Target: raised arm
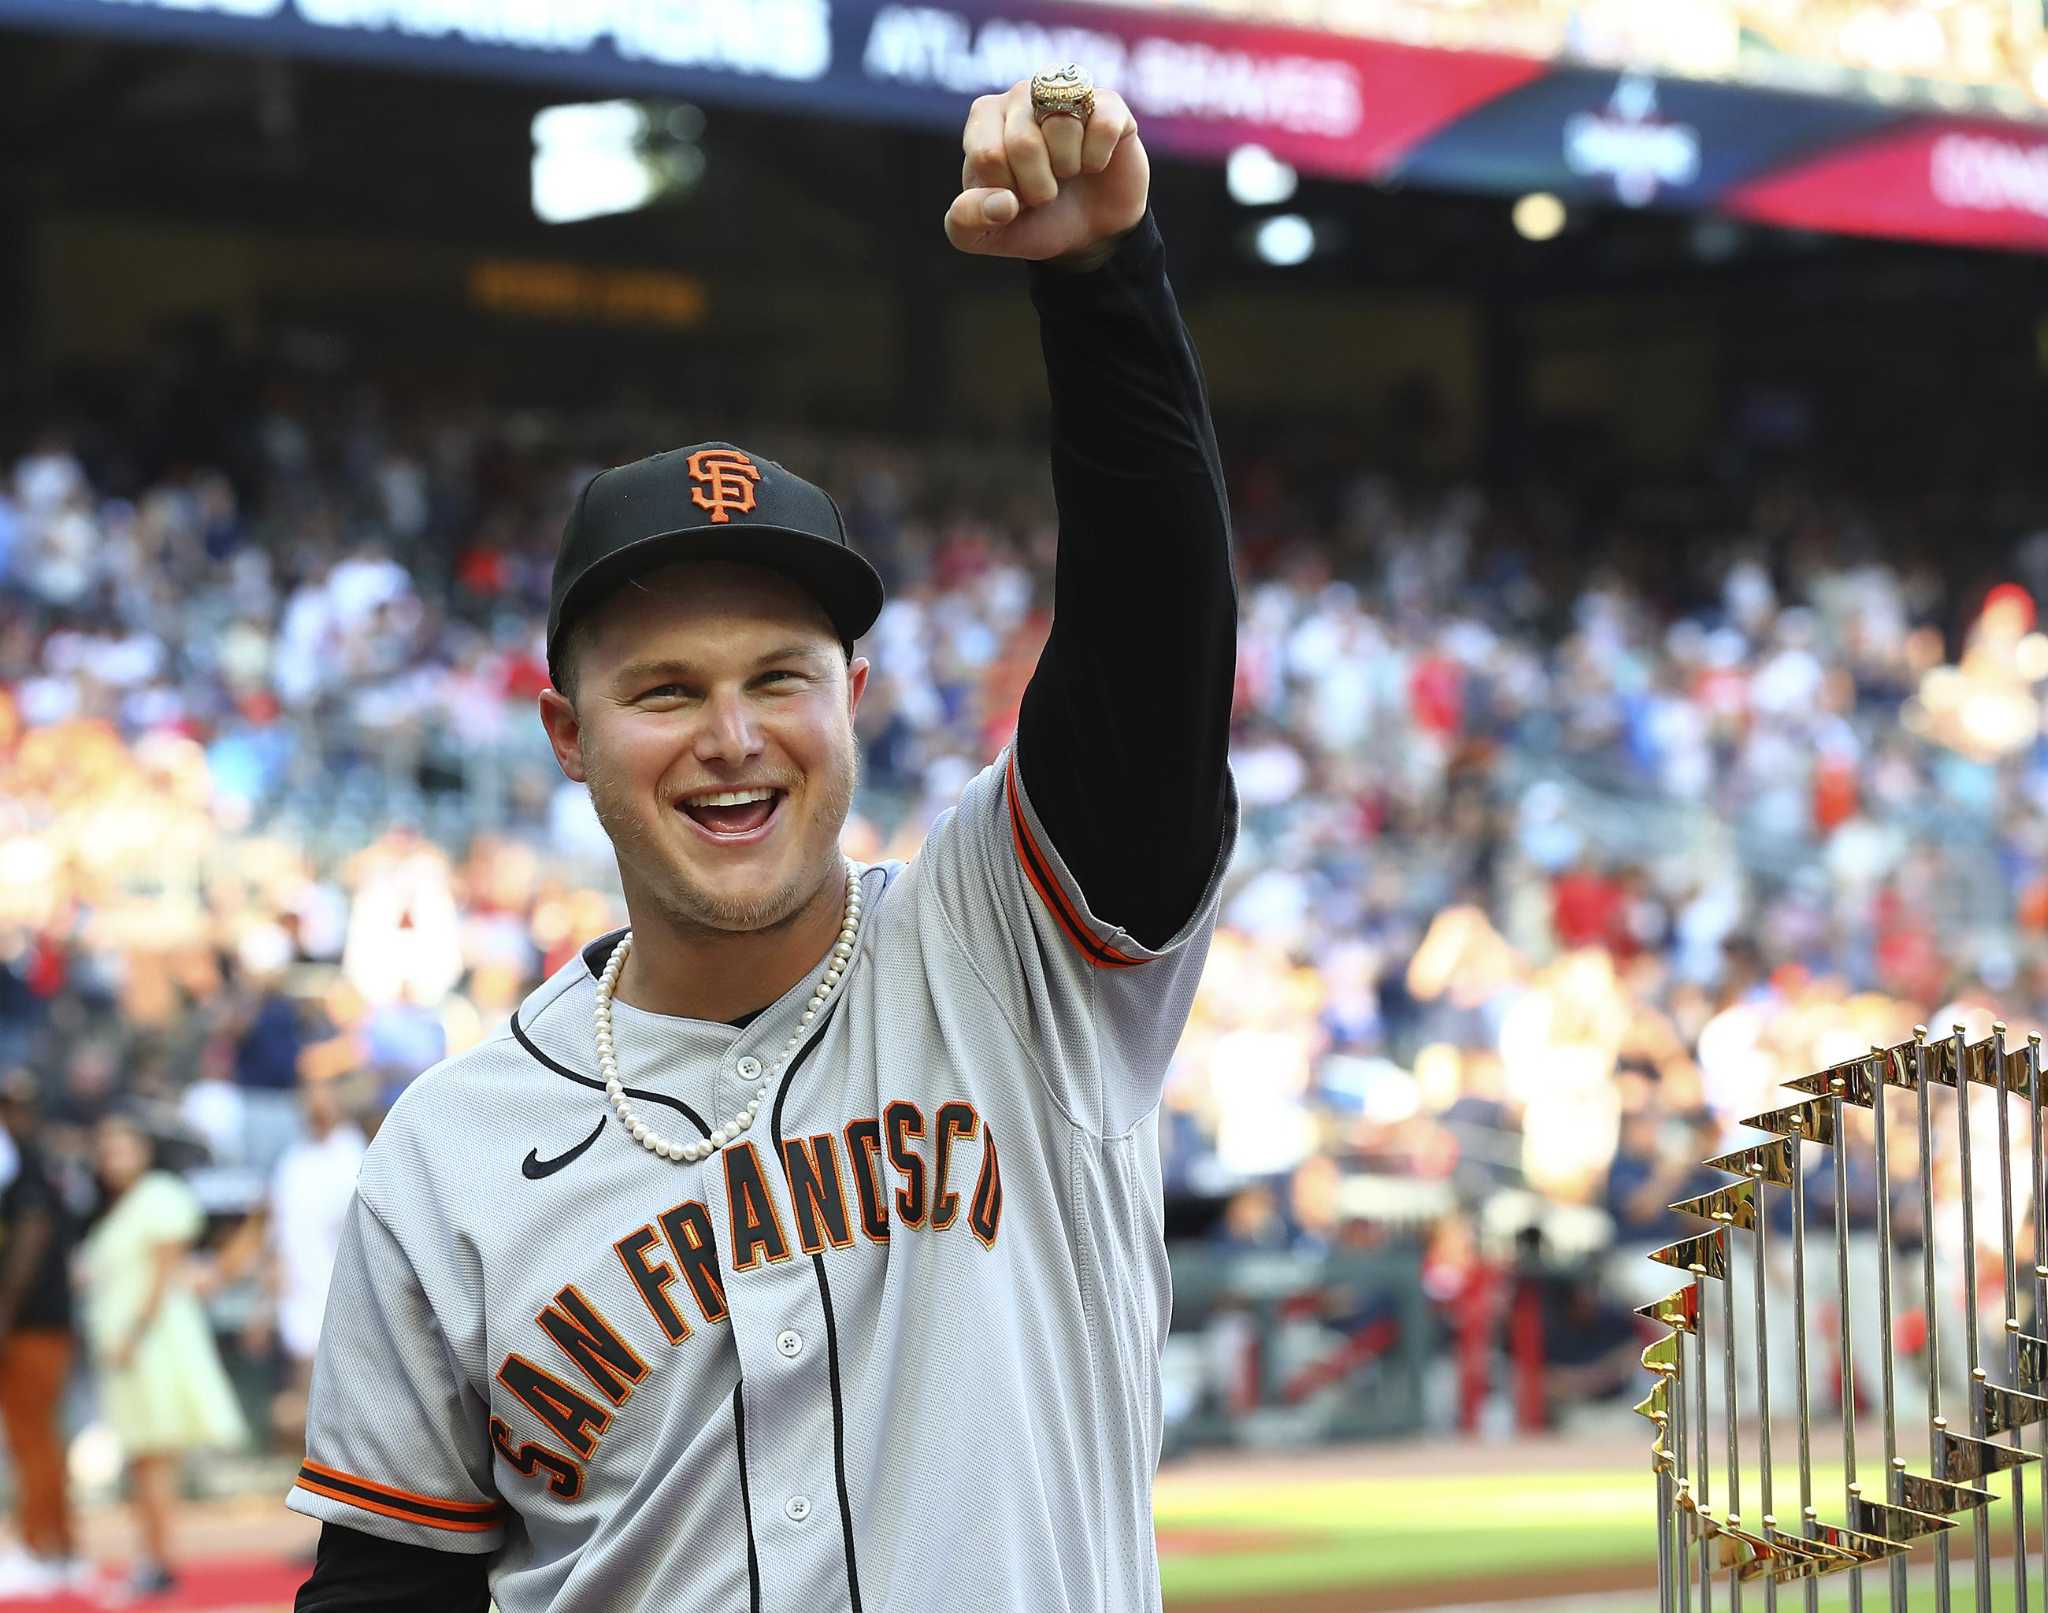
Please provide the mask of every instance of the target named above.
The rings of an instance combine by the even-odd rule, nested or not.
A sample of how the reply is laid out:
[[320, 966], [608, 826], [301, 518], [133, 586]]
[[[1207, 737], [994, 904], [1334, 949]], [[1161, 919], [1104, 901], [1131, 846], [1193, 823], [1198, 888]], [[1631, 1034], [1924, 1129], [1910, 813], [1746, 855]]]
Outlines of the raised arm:
[[1190, 918], [1215, 866], [1229, 809], [1228, 722], [1235, 667], [1235, 599], [1225, 490], [1199, 362], [1165, 274], [1161, 238], [1147, 203], [1150, 171], [1132, 116], [1119, 97], [1101, 90], [1092, 117], [1033, 118], [1029, 82], [976, 102], [966, 125], [963, 190], [946, 217], [949, 236], [964, 251], [1028, 259], [1052, 403], [1052, 471], [1061, 524], [1052, 635], [1023, 699], [1016, 750], [1018, 771], [1039, 818], [1095, 914], [1157, 948]]

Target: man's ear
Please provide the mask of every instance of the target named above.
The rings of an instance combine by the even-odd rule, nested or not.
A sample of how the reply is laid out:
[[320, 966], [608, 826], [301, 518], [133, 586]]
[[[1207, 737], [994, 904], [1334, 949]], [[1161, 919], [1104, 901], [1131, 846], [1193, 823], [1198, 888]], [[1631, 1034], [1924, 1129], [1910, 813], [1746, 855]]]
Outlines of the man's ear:
[[848, 706], [850, 723], [855, 717], [867, 684], [870, 664], [866, 658], [855, 657], [848, 664]]
[[571, 780], [580, 783], [588, 783], [582, 748], [580, 723], [574, 707], [569, 699], [553, 688], [546, 688], [539, 695], [540, 717], [561, 771]]

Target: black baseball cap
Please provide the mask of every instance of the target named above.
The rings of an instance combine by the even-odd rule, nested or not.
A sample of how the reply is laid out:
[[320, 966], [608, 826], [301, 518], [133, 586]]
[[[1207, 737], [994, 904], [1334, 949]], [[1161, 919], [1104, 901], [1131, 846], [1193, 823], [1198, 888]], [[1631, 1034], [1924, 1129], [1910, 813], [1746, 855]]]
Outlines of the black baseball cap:
[[573, 621], [636, 573], [683, 560], [722, 560], [757, 565], [784, 575], [812, 593], [848, 646], [871, 626], [885, 601], [882, 581], [872, 566], [850, 547], [841, 511], [829, 494], [775, 462], [726, 442], [708, 442], [655, 454], [599, 473], [585, 485], [566, 523], [553, 572], [546, 647], [550, 676], [559, 684], [558, 656], [564, 633]]

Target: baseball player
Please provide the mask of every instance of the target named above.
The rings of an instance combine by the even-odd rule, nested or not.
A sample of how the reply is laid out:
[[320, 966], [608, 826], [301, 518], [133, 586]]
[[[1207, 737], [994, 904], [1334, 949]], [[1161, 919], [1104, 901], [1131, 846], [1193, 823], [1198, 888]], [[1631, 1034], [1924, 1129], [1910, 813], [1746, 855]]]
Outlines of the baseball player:
[[1161, 1434], [1158, 1358], [1170, 1308], [1155, 1120], [1162, 1079], [1196, 987], [1236, 826], [1226, 755], [1236, 627], [1225, 495], [1200, 369], [1164, 273], [1144, 150], [1124, 101], [1066, 70], [974, 102], [946, 233], [960, 251], [1027, 260], [1051, 393], [1060, 537], [1054, 623], [1008, 750], [971, 782], [910, 865], [850, 866], [838, 846], [856, 775], [854, 720], [871, 668], [850, 652], [884, 597], [828, 495], [762, 455], [722, 442], [664, 453], [597, 475], [570, 515], [555, 571], [541, 716], [566, 776], [586, 783], [616, 850], [631, 928], [597, 939], [523, 1002], [506, 1031], [412, 1083], [369, 1149], [335, 1275], [312, 1388], [306, 1459], [288, 1503], [326, 1526], [299, 1609], [645, 1610], [653, 1613], [1125, 1613], [1160, 1606], [1150, 1499]]

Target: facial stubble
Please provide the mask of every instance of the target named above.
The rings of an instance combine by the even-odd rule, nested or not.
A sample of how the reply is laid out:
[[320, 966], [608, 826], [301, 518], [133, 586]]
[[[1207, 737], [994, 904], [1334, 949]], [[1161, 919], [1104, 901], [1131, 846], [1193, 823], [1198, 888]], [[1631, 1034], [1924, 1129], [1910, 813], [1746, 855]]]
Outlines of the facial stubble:
[[[813, 825], [827, 826], [830, 854], [798, 867], [779, 887], [766, 894], [727, 898], [702, 889], [633, 808], [633, 792], [585, 742], [584, 763], [593, 808], [618, 857], [623, 877], [630, 869], [667, 928], [676, 935], [754, 933], [796, 920], [824, 887], [840, 879], [838, 844], [858, 784], [859, 754], [849, 728], [847, 741], [823, 776], [808, 775], [805, 792], [817, 791]], [[674, 813], [682, 809], [660, 802], [655, 810]]]

